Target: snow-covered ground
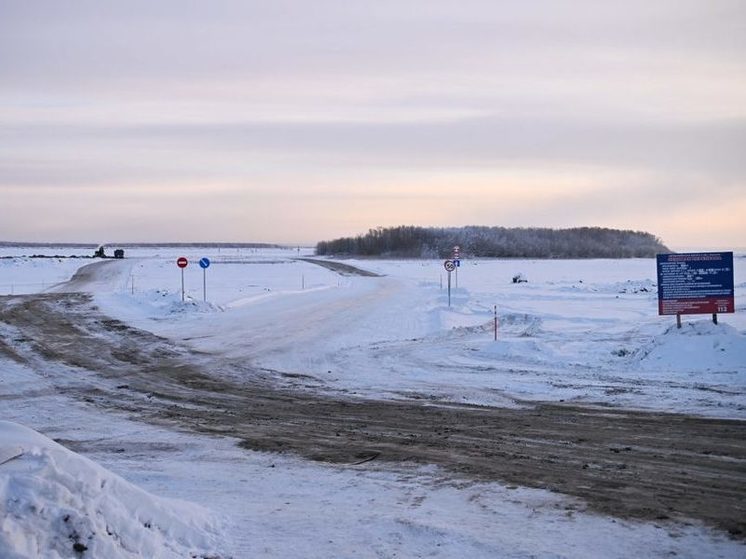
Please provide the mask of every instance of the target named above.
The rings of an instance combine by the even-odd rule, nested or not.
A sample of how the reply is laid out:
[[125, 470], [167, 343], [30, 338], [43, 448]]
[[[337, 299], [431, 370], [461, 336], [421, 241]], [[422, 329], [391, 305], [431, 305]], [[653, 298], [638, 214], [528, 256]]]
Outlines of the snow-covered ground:
[[[347, 262], [383, 275], [379, 278], [348, 277], [297, 259], [297, 250], [213, 249], [129, 249], [125, 260], [113, 262], [92, 289], [104, 313], [202, 350], [241, 359], [267, 369], [303, 374], [297, 389], [339, 392], [373, 398], [428, 399], [519, 407], [538, 400], [561, 400], [746, 419], [746, 258], [735, 256], [737, 313], [721, 316], [717, 327], [705, 316], [687, 317], [680, 331], [671, 317], [657, 317], [655, 260], [528, 261], [522, 260], [464, 260], [448, 307], [445, 272], [440, 261], [359, 261]], [[88, 457], [125, 479], [127, 483], [24, 428], [0, 423], [0, 556], [34, 556], [29, 547], [65, 540], [73, 549], [62, 510], [82, 516], [94, 499], [106, 499], [112, 510], [129, 510], [134, 519], [157, 518], [158, 528], [145, 533], [136, 521], [118, 528], [158, 552], [139, 555], [172, 557], [191, 549], [202, 556], [270, 557], [743, 557], [744, 546], [696, 524], [646, 524], [592, 515], [578, 501], [540, 490], [448, 479], [433, 468], [399, 467], [395, 471], [373, 464], [352, 468], [321, 466], [290, 457], [239, 450], [231, 440], [181, 434], [102, 412], [55, 390], [54, 370], [44, 376], [12, 360], [0, 360], [1, 419], [24, 424], [73, 448], [81, 443]], [[89, 260], [0, 258], [0, 294], [44, 291], [68, 278]], [[181, 302], [181, 273], [174, 261], [183, 254], [191, 261], [184, 273], [187, 302]], [[76, 533], [100, 531], [93, 511]], [[31, 519], [16, 507], [22, 502], [45, 510]], [[119, 488], [111, 494], [95, 487], [94, 478]], [[213, 261], [205, 276], [196, 262], [205, 255]], [[177, 498], [205, 506], [207, 511], [161, 498]], [[92, 497], [75, 501], [69, 493], [86, 490]], [[510, 278], [521, 272], [529, 281], [515, 285]], [[191, 521], [195, 532], [187, 539], [181, 529]], [[494, 341], [494, 308], [498, 315], [498, 341]], [[2, 465], [18, 447], [27, 451]], [[140, 494], [128, 482], [159, 496]], [[207, 302], [203, 301], [203, 279], [207, 287]]]
[[[260, 367], [309, 375], [307, 386], [315, 390], [337, 390], [369, 397], [426, 398], [512, 407], [526, 401], [563, 400], [736, 418], [746, 418], [746, 303], [746, 257], [735, 257], [737, 314], [721, 315], [716, 327], [709, 316], [684, 316], [684, 328], [676, 329], [674, 317], [658, 317], [654, 259], [549, 261], [493, 260], [462, 261], [457, 286], [454, 273], [450, 308], [447, 295], [447, 277], [440, 261], [347, 261], [356, 266], [383, 274], [382, 278], [345, 277], [310, 263], [294, 260], [295, 250], [237, 251], [233, 254], [185, 254], [192, 261], [185, 271], [186, 305], [181, 302], [180, 271], [175, 265], [178, 249], [169, 254], [123, 261], [114, 276], [97, 288], [97, 300], [108, 314], [167, 337], [182, 340], [199, 349], [247, 359]], [[213, 261], [207, 272], [207, 304], [203, 302], [203, 270], [195, 264], [204, 255]], [[494, 309], [498, 316], [498, 341], [494, 342]], [[511, 283], [518, 272], [529, 280], [525, 283]]]

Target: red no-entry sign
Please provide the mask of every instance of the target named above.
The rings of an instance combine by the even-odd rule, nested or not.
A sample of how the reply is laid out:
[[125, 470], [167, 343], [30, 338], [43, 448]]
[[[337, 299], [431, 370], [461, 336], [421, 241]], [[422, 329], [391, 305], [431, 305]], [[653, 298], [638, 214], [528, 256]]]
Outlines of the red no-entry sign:
[[181, 270], [181, 281], [182, 303], [185, 299], [184, 275], [184, 269], [188, 266], [188, 261], [186, 257], [179, 257], [177, 260], [177, 265]]

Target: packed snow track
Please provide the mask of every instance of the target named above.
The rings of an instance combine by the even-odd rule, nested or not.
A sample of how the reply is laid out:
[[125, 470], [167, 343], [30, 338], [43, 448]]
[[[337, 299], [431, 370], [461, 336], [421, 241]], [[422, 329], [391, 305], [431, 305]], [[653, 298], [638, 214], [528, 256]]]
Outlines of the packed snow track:
[[[384, 401], [320, 394], [288, 387], [288, 378], [303, 376], [256, 368], [242, 360], [204, 353], [103, 315], [89, 295], [75, 291], [0, 298], [0, 355], [41, 371], [62, 371], [54, 381], [59, 391], [104, 410], [179, 429], [238, 438], [246, 449], [296, 454], [317, 461], [360, 467], [373, 459], [393, 467], [402, 462], [438, 465], [455, 476], [542, 488], [582, 498], [591, 509], [614, 516], [650, 520], [695, 518], [743, 539], [746, 527], [746, 425], [743, 421], [548, 403], [512, 409], [450, 404], [436, 401]], [[35, 398], [33, 392], [0, 398]]]

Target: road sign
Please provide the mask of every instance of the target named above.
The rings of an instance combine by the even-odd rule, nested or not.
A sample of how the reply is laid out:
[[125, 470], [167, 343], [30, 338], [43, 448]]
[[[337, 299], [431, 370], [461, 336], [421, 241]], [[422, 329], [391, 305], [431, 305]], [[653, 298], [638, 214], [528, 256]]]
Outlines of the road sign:
[[451, 274], [456, 268], [456, 263], [452, 260], [445, 260], [444, 267], [448, 273], [448, 305], [450, 309], [451, 303]]
[[206, 257], [202, 257], [199, 261], [199, 265], [203, 270], [203, 300], [205, 301], [207, 300], [206, 293], [206, 271], [210, 264], [210, 260]]
[[454, 262], [455, 263], [456, 267], [460, 267], [460, 259], [455, 259]]
[[184, 273], [184, 269], [188, 266], [188, 261], [186, 257], [179, 257], [177, 260], [177, 265], [181, 270], [181, 298], [183, 303], [185, 300], [185, 290]]
[[659, 315], [704, 314], [729, 313], [735, 312], [733, 263], [733, 252], [662, 254], [657, 255], [657, 267], [659, 310]]

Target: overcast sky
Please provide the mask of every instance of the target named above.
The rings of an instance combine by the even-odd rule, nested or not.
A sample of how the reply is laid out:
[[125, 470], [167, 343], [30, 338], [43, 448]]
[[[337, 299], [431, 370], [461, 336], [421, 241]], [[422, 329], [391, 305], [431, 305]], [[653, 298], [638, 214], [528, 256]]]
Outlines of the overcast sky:
[[746, 248], [746, 3], [742, 0], [511, 1], [429, 0], [63, 1], [0, 1], [0, 241], [253, 241], [309, 243], [389, 225], [605, 226], [654, 232], [673, 248]]

